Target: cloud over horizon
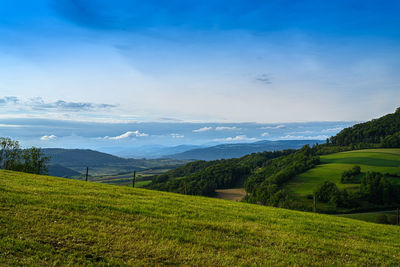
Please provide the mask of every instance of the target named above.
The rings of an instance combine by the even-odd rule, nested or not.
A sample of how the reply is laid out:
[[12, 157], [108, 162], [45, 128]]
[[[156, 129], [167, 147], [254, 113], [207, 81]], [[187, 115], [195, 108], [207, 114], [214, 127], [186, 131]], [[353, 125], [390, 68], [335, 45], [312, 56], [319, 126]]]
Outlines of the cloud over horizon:
[[208, 127], [207, 126], [197, 129], [193, 130], [193, 132], [197, 133], [211, 131], [212, 129], [212, 127]]
[[114, 140], [129, 139], [127, 138], [138, 137], [145, 137], [149, 136], [148, 134], [144, 133], [142, 133], [138, 130], [134, 131], [128, 131], [118, 136], [113, 137], [105, 136], [104, 139]]

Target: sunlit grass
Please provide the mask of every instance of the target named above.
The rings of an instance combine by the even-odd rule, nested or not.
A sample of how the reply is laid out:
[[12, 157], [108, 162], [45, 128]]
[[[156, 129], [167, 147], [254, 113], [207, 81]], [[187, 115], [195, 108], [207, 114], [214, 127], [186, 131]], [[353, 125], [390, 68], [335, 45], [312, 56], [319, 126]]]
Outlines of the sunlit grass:
[[285, 266], [297, 264], [304, 265], [400, 265], [400, 227], [374, 224], [326, 215], [307, 213], [203, 197], [188, 196], [148, 190], [19, 173], [0, 170], [0, 265], [118, 265], [183, 265], [194, 266], [280, 265]]

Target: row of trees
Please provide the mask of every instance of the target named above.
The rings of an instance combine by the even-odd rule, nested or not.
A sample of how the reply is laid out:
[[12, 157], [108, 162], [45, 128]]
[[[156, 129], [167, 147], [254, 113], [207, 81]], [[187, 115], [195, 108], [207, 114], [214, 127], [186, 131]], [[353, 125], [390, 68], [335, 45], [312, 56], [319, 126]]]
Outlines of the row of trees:
[[39, 148], [34, 147], [26, 149], [21, 149], [19, 142], [11, 139], [7, 138], [0, 137], [0, 169], [10, 170], [31, 173], [46, 174], [48, 170], [47, 164], [49, 160], [49, 157], [45, 157]]

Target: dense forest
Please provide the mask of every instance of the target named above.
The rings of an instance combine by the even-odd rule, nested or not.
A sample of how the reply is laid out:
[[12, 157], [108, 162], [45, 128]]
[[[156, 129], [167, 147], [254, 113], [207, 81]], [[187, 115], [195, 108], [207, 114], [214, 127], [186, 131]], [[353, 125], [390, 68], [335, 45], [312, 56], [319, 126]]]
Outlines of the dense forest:
[[247, 201], [253, 203], [260, 202], [268, 205], [284, 207], [288, 207], [292, 203], [289, 199], [289, 195], [283, 187], [283, 184], [293, 178], [298, 174], [312, 168], [319, 163], [319, 158], [317, 155], [315, 146], [312, 148], [305, 146], [301, 149], [296, 151], [295, 153], [269, 161], [266, 165], [256, 170], [245, 182], [245, 189], [250, 194], [247, 199]]
[[388, 114], [380, 118], [363, 123], [357, 124], [351, 127], [344, 129], [335, 136], [329, 138], [327, 143], [338, 146], [355, 146], [355, 148], [360, 147], [376, 147], [376, 146], [388, 148], [400, 147], [400, 108], [398, 108], [395, 113]]
[[256, 169], [263, 166], [272, 159], [292, 154], [296, 150], [283, 150], [285, 151], [265, 152], [255, 153], [236, 159], [227, 159], [211, 161], [195, 161], [161, 175], [154, 176], [151, 183], [146, 188], [195, 195], [211, 196], [215, 194], [215, 189], [220, 188], [229, 188], [238, 186], [242, 186], [247, 177]]

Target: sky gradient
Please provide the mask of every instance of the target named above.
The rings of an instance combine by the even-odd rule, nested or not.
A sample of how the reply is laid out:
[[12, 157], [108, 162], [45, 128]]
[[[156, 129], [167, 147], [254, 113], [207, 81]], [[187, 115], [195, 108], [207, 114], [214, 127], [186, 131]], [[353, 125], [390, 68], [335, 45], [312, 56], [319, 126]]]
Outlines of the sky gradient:
[[[241, 122], [274, 123], [323, 121], [365, 121], [393, 111], [399, 106], [400, 92], [400, 1], [276, 1], [258, 1], [232, 0], [228, 1], [94, 0], [3, 0], [0, 4], [0, 111], [0, 130], [13, 128], [13, 121], [30, 119], [79, 122], [106, 123], [118, 125], [142, 122], [206, 122], [237, 123]], [[56, 135], [45, 125], [40, 137]], [[114, 137], [142, 129], [133, 128], [121, 130]]]

